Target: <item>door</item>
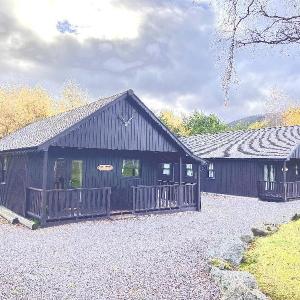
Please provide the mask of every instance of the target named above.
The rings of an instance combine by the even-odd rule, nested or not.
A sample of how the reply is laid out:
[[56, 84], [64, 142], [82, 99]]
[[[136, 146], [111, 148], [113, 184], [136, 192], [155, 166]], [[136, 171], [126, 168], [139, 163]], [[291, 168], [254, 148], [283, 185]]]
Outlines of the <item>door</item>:
[[265, 186], [265, 190], [274, 190], [275, 186], [275, 176], [276, 178], [275, 170], [275, 166], [271, 164], [265, 164], [264, 167], [264, 176]]

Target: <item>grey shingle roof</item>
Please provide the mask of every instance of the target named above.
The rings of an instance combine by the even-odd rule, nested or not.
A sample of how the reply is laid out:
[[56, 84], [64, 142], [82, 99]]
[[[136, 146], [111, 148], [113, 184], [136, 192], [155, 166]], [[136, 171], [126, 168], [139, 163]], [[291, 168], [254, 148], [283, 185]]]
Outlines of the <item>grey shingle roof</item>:
[[300, 126], [285, 126], [281, 127], [272, 127], [255, 130], [241, 131], [233, 131], [215, 134], [207, 134], [197, 135], [185, 138], [181, 138], [181, 141], [196, 155], [202, 158], [269, 158], [282, 159], [287, 158], [300, 143]]
[[11, 134], [6, 136], [0, 140], [0, 151], [3, 151], [15, 149], [20, 149], [36, 147], [44, 143], [77, 123], [88, 116], [127, 93], [127, 91], [108, 97], [99, 99], [99, 100], [69, 111], [47, 118], [38, 121], [30, 124], [23, 128], [16, 131]]

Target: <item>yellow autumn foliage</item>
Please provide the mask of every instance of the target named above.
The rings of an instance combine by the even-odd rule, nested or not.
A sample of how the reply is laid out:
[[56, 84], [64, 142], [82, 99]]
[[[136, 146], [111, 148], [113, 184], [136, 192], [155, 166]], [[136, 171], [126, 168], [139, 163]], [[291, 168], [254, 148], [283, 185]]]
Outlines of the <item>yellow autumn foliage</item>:
[[177, 135], [182, 136], [187, 136], [189, 135], [189, 131], [187, 127], [185, 125], [182, 117], [177, 115], [173, 112], [170, 110], [163, 110], [165, 111], [161, 111], [159, 115], [159, 119], [174, 133]]
[[285, 126], [287, 126], [300, 125], [300, 107], [292, 107], [283, 113], [283, 122]]
[[58, 99], [53, 98], [43, 87], [17, 86], [0, 86], [0, 138], [37, 120], [51, 116], [56, 114], [82, 105], [87, 102], [87, 96], [81, 91], [77, 85], [72, 82], [68, 82], [63, 87], [62, 92], [62, 96]]

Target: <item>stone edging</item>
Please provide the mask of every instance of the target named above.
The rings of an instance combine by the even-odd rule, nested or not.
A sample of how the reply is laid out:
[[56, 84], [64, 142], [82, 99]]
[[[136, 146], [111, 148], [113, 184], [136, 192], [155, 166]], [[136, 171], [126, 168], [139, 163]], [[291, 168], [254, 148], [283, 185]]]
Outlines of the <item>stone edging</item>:
[[221, 300], [266, 300], [271, 299], [260, 291], [256, 280], [254, 276], [248, 272], [236, 270], [242, 262], [243, 256], [250, 243], [253, 242], [255, 237], [267, 236], [277, 231], [280, 226], [273, 224], [264, 224], [263, 226], [252, 228], [252, 235], [244, 235], [240, 237], [242, 244], [235, 247], [232, 253], [225, 253], [223, 258], [215, 258], [211, 260], [211, 266], [210, 275], [219, 287], [221, 292]]

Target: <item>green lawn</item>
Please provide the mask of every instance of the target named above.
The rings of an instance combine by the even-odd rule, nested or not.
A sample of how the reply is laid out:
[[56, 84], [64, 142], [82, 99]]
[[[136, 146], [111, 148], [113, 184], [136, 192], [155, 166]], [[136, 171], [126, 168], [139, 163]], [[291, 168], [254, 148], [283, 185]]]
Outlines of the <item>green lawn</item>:
[[241, 269], [250, 272], [255, 276], [262, 291], [274, 300], [300, 300], [300, 220], [298, 220], [281, 226], [278, 232], [270, 236], [257, 239], [249, 250], [245, 256], [245, 262], [241, 265]]

